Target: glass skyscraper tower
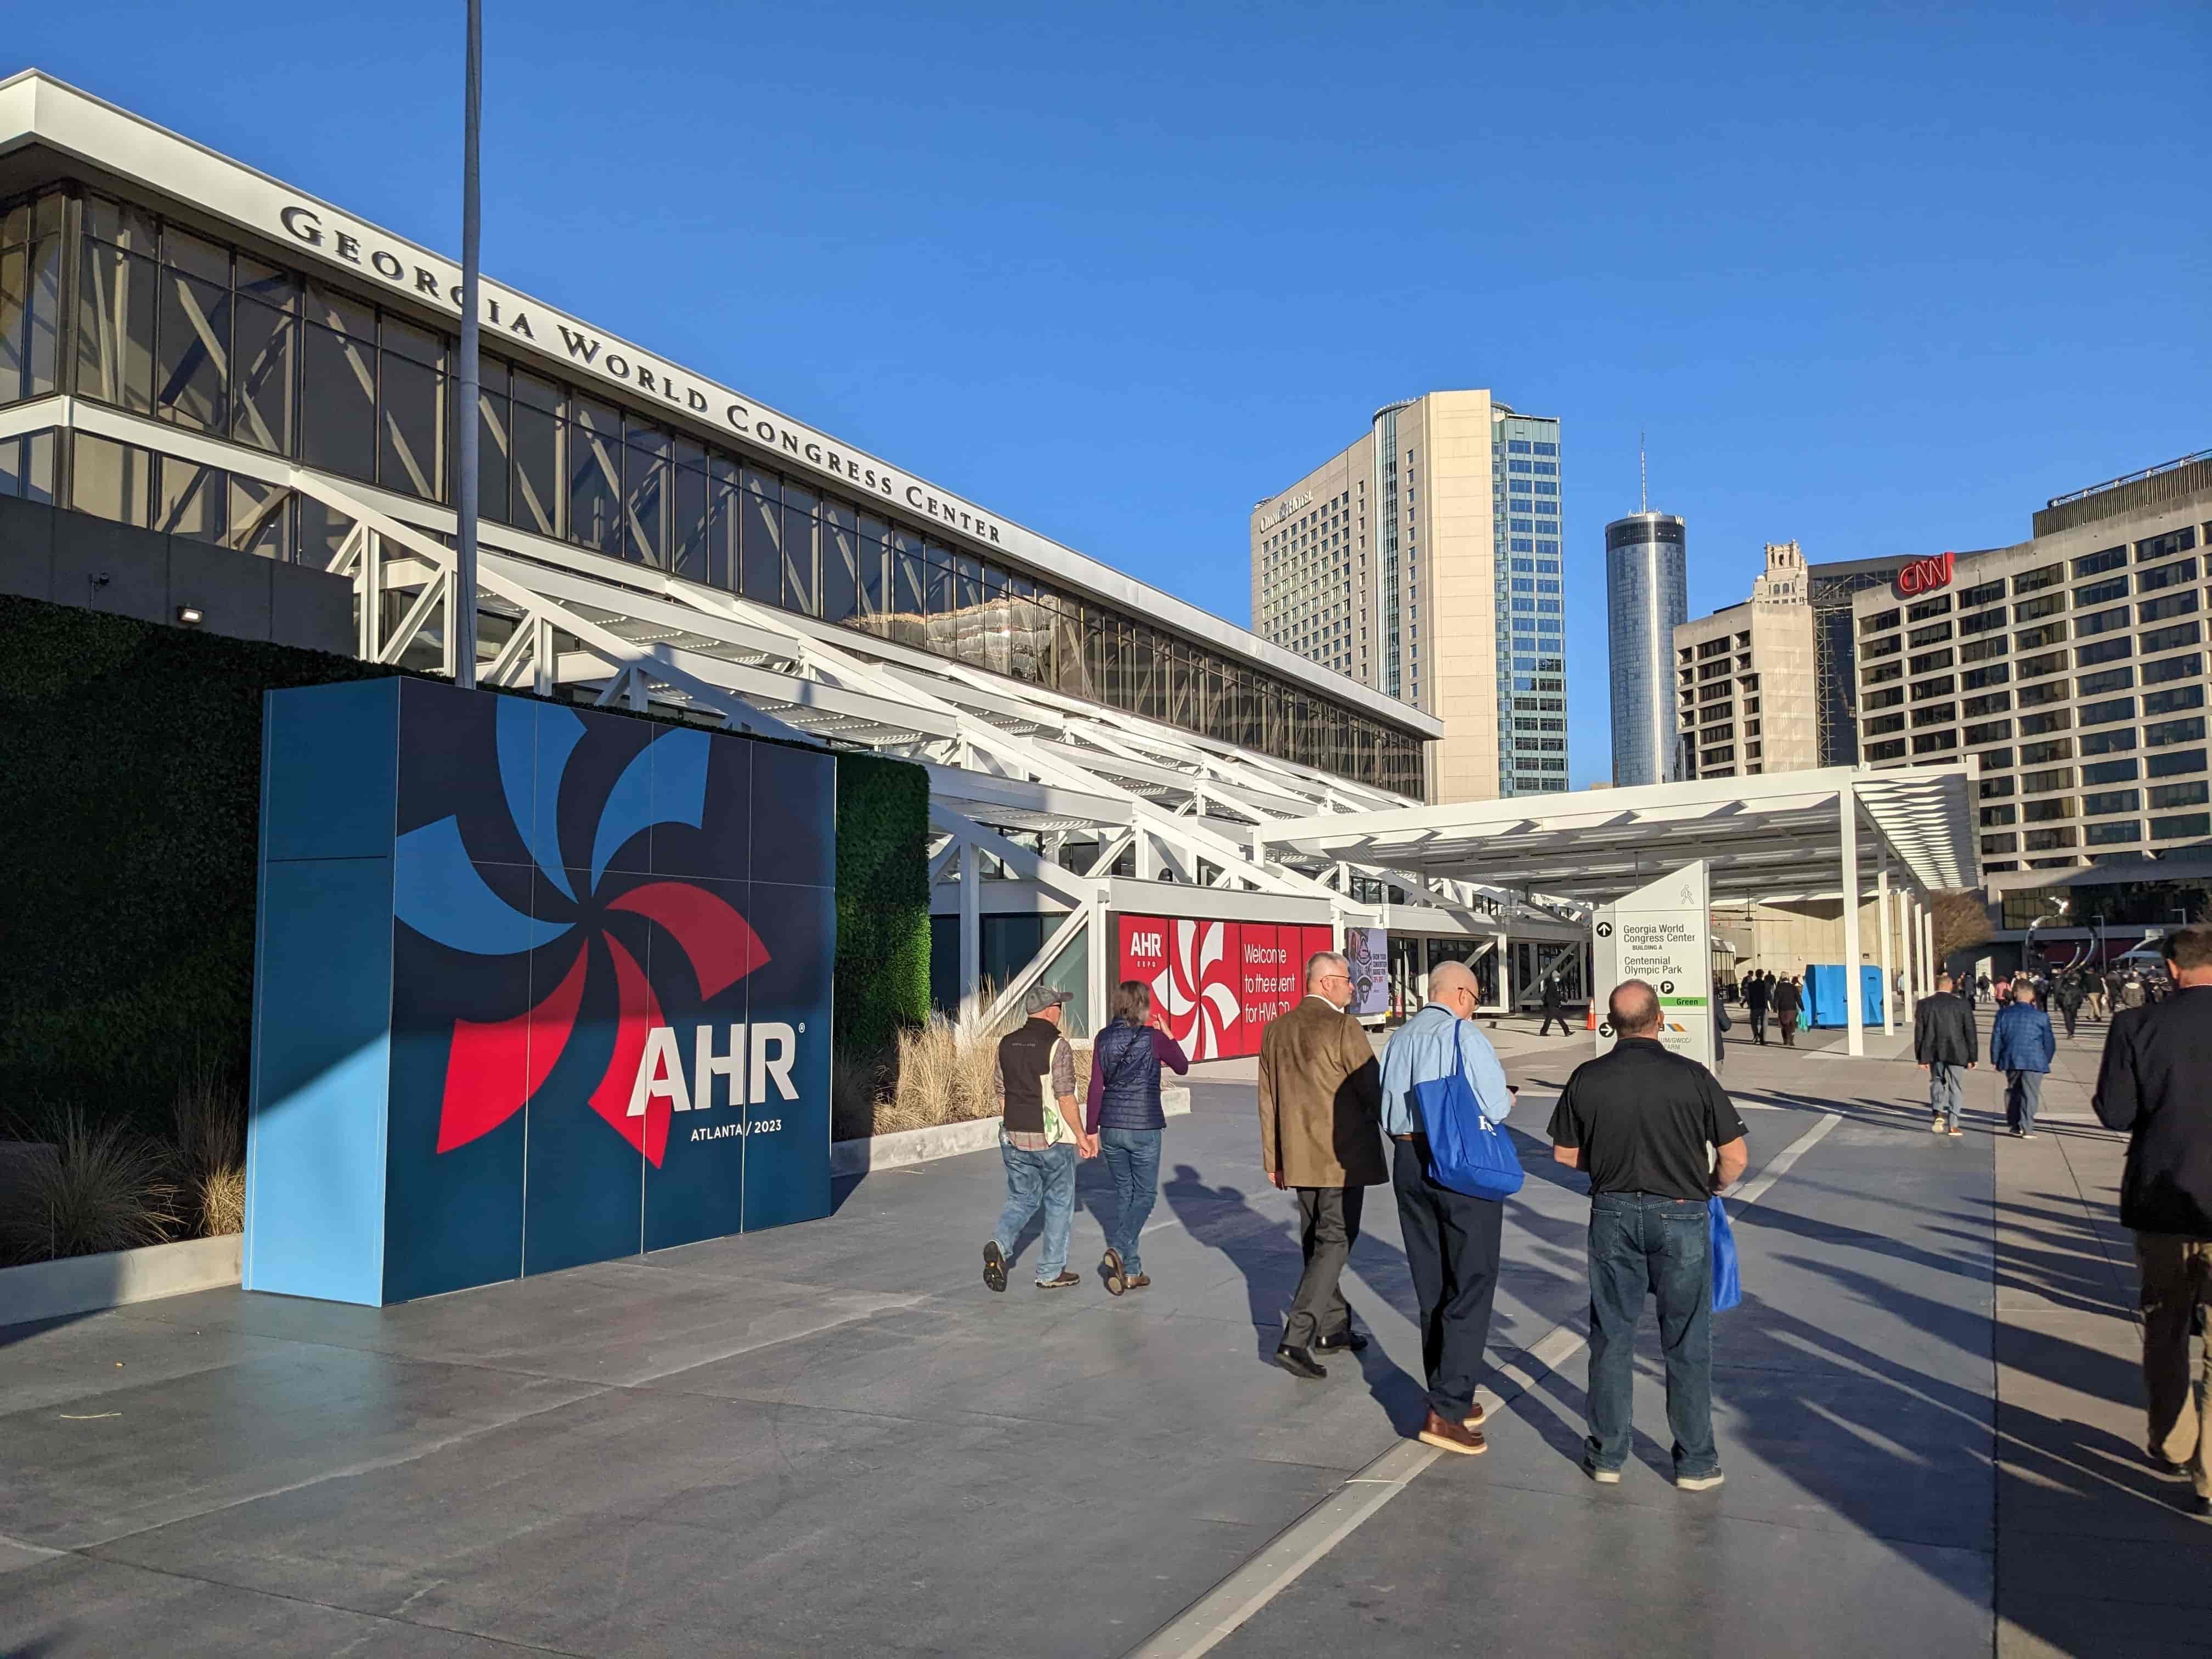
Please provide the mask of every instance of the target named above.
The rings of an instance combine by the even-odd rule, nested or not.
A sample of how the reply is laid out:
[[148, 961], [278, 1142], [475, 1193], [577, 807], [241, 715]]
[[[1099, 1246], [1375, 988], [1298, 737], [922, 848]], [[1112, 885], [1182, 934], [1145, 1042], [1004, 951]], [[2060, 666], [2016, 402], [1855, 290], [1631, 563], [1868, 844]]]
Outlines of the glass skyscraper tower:
[[1609, 523], [1606, 528], [1613, 783], [1620, 787], [1679, 781], [1684, 775], [1675, 728], [1674, 629], [1687, 620], [1685, 520], [1676, 516], [1645, 511]]
[[1554, 418], [1527, 416], [1492, 402], [1493, 544], [1498, 550], [1495, 590], [1497, 678], [1500, 793], [1504, 796], [1565, 791], [1564, 620], [1560, 502], [1559, 422]]

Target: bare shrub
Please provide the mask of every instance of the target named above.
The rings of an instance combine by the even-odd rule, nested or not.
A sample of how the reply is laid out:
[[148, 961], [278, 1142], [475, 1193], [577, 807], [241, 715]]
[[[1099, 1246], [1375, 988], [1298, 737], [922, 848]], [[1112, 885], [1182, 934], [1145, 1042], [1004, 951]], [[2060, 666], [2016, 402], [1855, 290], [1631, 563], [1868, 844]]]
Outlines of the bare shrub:
[[202, 1060], [180, 1084], [173, 1108], [182, 1218], [195, 1237], [214, 1237], [243, 1231], [245, 1200], [246, 1108], [241, 1094], [219, 1067]]
[[174, 1236], [180, 1224], [168, 1156], [158, 1144], [117, 1122], [93, 1125], [76, 1109], [65, 1109], [30, 1127], [27, 1137], [51, 1144], [55, 1156], [27, 1165], [12, 1214], [0, 1219], [9, 1251], [16, 1260], [36, 1261], [111, 1251], [162, 1243]]

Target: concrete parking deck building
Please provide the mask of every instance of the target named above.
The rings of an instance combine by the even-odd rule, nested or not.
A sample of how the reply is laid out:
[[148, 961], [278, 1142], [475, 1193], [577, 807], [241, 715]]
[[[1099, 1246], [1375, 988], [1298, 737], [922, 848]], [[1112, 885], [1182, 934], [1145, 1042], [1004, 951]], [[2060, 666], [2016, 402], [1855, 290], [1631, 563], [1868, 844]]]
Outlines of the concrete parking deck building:
[[[1807, 1071], [1774, 1051], [1731, 1045], [1727, 1077], [1752, 1123], [1753, 1188], [1789, 1147], [1799, 1155], [1737, 1218], [1747, 1300], [1717, 1322], [1717, 1420], [1729, 1484], [1693, 1497], [1668, 1486], [1655, 1353], [1639, 1365], [1639, 1448], [1621, 1486], [1597, 1489], [1580, 1475], [1583, 1196], [1543, 1142], [1550, 1101], [1588, 1040], [1504, 1037], [1529, 1184], [1510, 1205], [1493, 1347], [1502, 1396], [1487, 1457], [1433, 1463], [1367, 1501], [1420, 1410], [1410, 1293], [1388, 1198], [1376, 1194], [1347, 1285], [1377, 1344], [1323, 1384], [1299, 1383], [1263, 1363], [1299, 1263], [1290, 1205], [1258, 1170], [1249, 1084], [1200, 1081], [1195, 1113], [1170, 1127], [1145, 1293], [987, 1291], [976, 1265], [1000, 1182], [988, 1153], [867, 1177], [828, 1221], [375, 1311], [220, 1291], [0, 1334], [0, 1650], [13, 1654], [1095, 1654], [1197, 1650], [1186, 1615], [1229, 1580], [1264, 1585], [1213, 1651], [1972, 1654], [2201, 1651], [2212, 1598], [2205, 1529], [2142, 1461], [2129, 1249], [2112, 1218], [2119, 1143], [2087, 1121], [2085, 1082], [2103, 1029], [2089, 1024], [2062, 1054], [2037, 1141], [1997, 1139], [1994, 1079], [1978, 1073], [1967, 1140], [1929, 1137], [1911, 1066], [1840, 1058]], [[1323, 1550], [1303, 1549], [1304, 1516], [1370, 1511]], [[1246, 1566], [1311, 1554], [1295, 1575]]]

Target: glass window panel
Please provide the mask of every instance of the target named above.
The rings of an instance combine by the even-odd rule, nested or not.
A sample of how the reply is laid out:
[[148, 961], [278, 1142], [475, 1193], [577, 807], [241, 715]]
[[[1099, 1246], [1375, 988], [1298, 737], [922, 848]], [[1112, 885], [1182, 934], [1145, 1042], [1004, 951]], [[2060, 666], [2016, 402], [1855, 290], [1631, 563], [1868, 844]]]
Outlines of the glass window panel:
[[172, 225], [165, 228], [161, 254], [162, 264], [227, 290], [232, 283], [229, 249], [193, 235]]
[[703, 464], [703, 453], [692, 447], [699, 465], [676, 466], [672, 470], [668, 535], [669, 556], [667, 568], [673, 573], [696, 581], [709, 580], [708, 497], [709, 484]]
[[48, 236], [32, 245], [28, 258], [28, 310], [24, 376], [24, 396], [35, 398], [54, 392], [58, 385], [62, 244], [58, 235]]
[[632, 562], [664, 568], [666, 552], [665, 515], [668, 466], [665, 434], [656, 445], [652, 441], [656, 434], [633, 430], [632, 436], [640, 440], [626, 448], [623, 556]]
[[443, 335], [401, 320], [387, 313], [381, 316], [380, 343], [385, 352], [396, 353], [417, 364], [443, 372], [449, 368], [447, 358], [447, 341]]
[[70, 482], [70, 505], [74, 509], [125, 524], [141, 526], [147, 525], [153, 458], [148, 451], [82, 432], [75, 434]]
[[227, 475], [220, 469], [201, 466], [174, 457], [162, 457], [152, 528], [218, 544], [224, 540], [227, 514]]
[[94, 195], [85, 197], [83, 225], [88, 234], [132, 252], [152, 257], [156, 252], [156, 227], [151, 216], [139, 210]]
[[[881, 619], [889, 611], [888, 574], [884, 542], [885, 526], [882, 520], [863, 514], [858, 518], [858, 568], [860, 610], [867, 617]], [[873, 625], [871, 631], [882, 632], [881, 625]]]
[[959, 660], [979, 667], [986, 661], [984, 599], [981, 562], [967, 556], [951, 556], [953, 559], [957, 626], [954, 651]]
[[749, 487], [761, 475], [748, 468], [744, 474], [748, 487], [740, 493], [740, 592], [746, 597], [770, 605], [781, 606], [782, 582], [781, 550], [781, 520], [780, 481], [768, 480], [778, 485], [778, 499], [765, 498]]
[[81, 394], [141, 413], [151, 410], [156, 276], [153, 262], [88, 240], [81, 257], [77, 329], [77, 389]]
[[231, 391], [231, 435], [238, 441], [277, 454], [291, 455], [295, 441], [294, 362], [299, 325], [286, 313], [249, 301], [240, 301], [234, 308], [234, 373]]
[[376, 319], [374, 308], [316, 283], [309, 283], [306, 292], [306, 313], [309, 320], [363, 341], [373, 342], [376, 336]]
[[783, 568], [782, 603], [785, 608], [800, 614], [819, 615], [819, 596], [816, 542], [816, 498], [812, 492], [787, 481], [784, 490], [782, 549]]
[[820, 507], [819, 536], [821, 617], [833, 623], [848, 623], [861, 612], [860, 546], [851, 509], [842, 503], [824, 499]]
[[19, 488], [23, 498], [43, 504], [53, 505], [57, 501], [56, 464], [59, 437], [56, 430], [50, 429], [27, 435], [21, 441], [21, 468]]
[[919, 547], [908, 542], [889, 553], [891, 583], [889, 636], [917, 647], [926, 643], [927, 568]]
[[63, 227], [65, 198], [58, 190], [40, 197], [32, 204], [31, 232], [34, 237], [51, 232], [58, 232]]
[[526, 531], [550, 537], [559, 535], [558, 505], [561, 499], [560, 423], [556, 416], [526, 396], [526, 384], [533, 390], [544, 383], [531, 382], [531, 377], [517, 374], [509, 415], [513, 423], [513, 463], [508, 521]]
[[298, 503], [300, 562], [326, 569], [337, 555], [346, 538], [354, 528], [354, 520], [311, 495], [301, 494]]
[[234, 474], [230, 479], [228, 544], [235, 549], [283, 562], [291, 557], [290, 490]]
[[749, 466], [742, 468], [742, 482], [746, 489], [770, 502], [780, 506], [781, 500], [782, 481], [778, 474]]
[[571, 542], [611, 554], [620, 554], [619, 519], [621, 495], [621, 422], [615, 409], [578, 396], [569, 401], [569, 420], [566, 422], [568, 485], [567, 536]]
[[386, 350], [381, 356], [379, 413], [380, 459], [379, 480], [385, 488], [429, 500], [442, 499], [441, 436], [444, 428], [445, 378], [421, 363]]
[[561, 389], [557, 385], [517, 369], [513, 373], [512, 393], [518, 404], [556, 415], [562, 413]]
[[301, 412], [301, 457], [311, 466], [353, 477], [376, 477], [376, 352], [366, 344], [321, 327], [307, 327], [301, 380], [306, 391]]
[[740, 514], [743, 494], [735, 485], [736, 469], [717, 458], [709, 483], [710, 498], [708, 534], [708, 565], [703, 579], [718, 588], [733, 592], [737, 590], [739, 560]]
[[227, 385], [229, 349], [229, 291], [172, 269], [161, 272], [155, 403], [158, 413], [182, 426], [221, 435], [228, 431]]
[[20, 247], [0, 251], [0, 405], [17, 400], [23, 397], [27, 319], [28, 305], [27, 252]]
[[300, 279], [289, 271], [266, 265], [241, 253], [235, 256], [235, 293], [275, 308], [295, 313], [299, 307], [301, 287]]

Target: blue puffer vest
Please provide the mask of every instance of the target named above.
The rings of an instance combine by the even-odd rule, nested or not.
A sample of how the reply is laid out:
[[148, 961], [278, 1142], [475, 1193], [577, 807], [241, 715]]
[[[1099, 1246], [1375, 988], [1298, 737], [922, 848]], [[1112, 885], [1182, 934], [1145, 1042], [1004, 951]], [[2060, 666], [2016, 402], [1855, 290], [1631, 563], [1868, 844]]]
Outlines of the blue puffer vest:
[[1154, 1049], [1150, 1029], [1118, 1019], [1100, 1031], [1094, 1042], [1093, 1065], [1100, 1069], [1103, 1079], [1099, 1127], [1133, 1130], [1159, 1130], [1165, 1126], [1161, 1103], [1161, 1064]]

